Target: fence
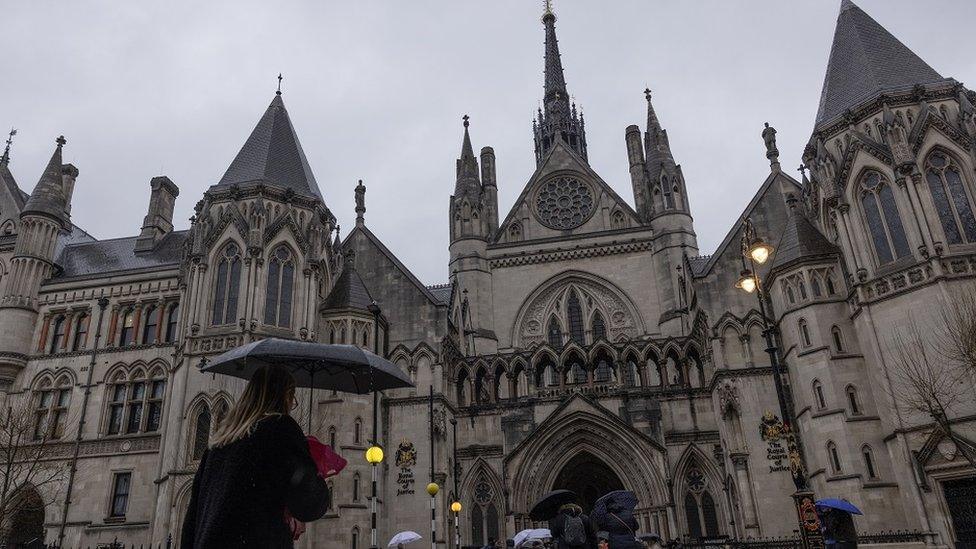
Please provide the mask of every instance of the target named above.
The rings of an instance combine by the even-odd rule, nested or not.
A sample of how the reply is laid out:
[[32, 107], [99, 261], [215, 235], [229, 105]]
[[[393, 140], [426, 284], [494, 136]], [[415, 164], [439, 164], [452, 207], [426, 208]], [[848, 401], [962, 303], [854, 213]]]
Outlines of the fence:
[[[748, 538], [740, 540], [732, 539], [717, 539], [682, 541], [673, 541], [667, 545], [670, 549], [707, 549], [711, 548], [748, 549], [798, 549], [802, 547], [802, 541], [797, 537], [782, 537], [780, 538]], [[895, 544], [919, 542], [923, 543], [932, 535], [919, 531], [888, 531], [876, 533], [858, 534], [858, 544]]]

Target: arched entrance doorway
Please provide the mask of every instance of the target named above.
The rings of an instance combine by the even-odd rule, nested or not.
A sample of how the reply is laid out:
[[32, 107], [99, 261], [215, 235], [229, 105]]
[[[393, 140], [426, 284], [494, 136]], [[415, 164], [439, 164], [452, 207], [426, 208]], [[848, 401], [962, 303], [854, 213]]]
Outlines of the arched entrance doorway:
[[26, 487], [13, 497], [14, 514], [10, 523], [10, 529], [6, 546], [20, 548], [44, 548], [44, 504], [36, 490], [32, 487]]
[[559, 472], [553, 484], [552, 489], [566, 489], [575, 492], [579, 497], [579, 502], [585, 512], [589, 512], [598, 498], [612, 491], [624, 489], [623, 483], [614, 471], [604, 462], [589, 452], [581, 451], [568, 461]]

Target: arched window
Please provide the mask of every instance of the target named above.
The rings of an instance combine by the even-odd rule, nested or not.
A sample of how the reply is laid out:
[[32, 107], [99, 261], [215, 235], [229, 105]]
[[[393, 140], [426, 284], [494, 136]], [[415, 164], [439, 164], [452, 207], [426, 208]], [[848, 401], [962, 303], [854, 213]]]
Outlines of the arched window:
[[813, 388], [816, 405], [818, 409], [822, 409], [826, 408], [826, 403], [824, 394], [822, 386], [820, 382], [815, 380], [813, 384]]
[[135, 333], [134, 320], [134, 311], [131, 309], [127, 309], [122, 315], [120, 324], [121, 326], [119, 342], [119, 346], [128, 346], [134, 344]]
[[866, 473], [870, 479], [875, 479], [878, 477], [872, 451], [869, 445], [864, 445], [861, 450]]
[[168, 310], [166, 318], [164, 341], [168, 343], [175, 341], [179, 314], [179, 304], [173, 304]]
[[606, 353], [601, 351], [597, 356], [595, 361], [594, 378], [597, 383], [604, 383], [612, 381], [614, 372], [612, 364], [612, 359]]
[[335, 330], [334, 328], [330, 328], [329, 333], [329, 343], [334, 345], [335, 341]]
[[787, 284], [786, 287], [786, 292], [787, 298], [790, 304], [794, 304], [796, 300], [795, 299], [795, 295], [792, 286], [791, 286]]
[[616, 210], [611, 216], [611, 229], [621, 229], [626, 227], [626, 220], [624, 215], [622, 211]]
[[583, 364], [583, 359], [574, 353], [569, 356], [567, 361], [564, 365], [564, 369], [567, 373], [567, 382], [574, 384], [585, 384], [587, 381], [587, 372]]
[[360, 477], [359, 473], [355, 473], [353, 477], [352, 482], [352, 498], [354, 502], [358, 502], [360, 499]]
[[811, 287], [814, 297], [821, 297], [822, 292], [818, 276], [814, 276], [811, 281]]
[[241, 269], [241, 257], [239, 247], [234, 243], [230, 243], [225, 246], [218, 262], [216, 274], [212, 318], [212, 325], [234, 324], [237, 320], [237, 311]]
[[569, 328], [570, 340], [580, 345], [584, 345], [584, 328], [582, 312], [580, 302], [578, 297], [576, 291], [571, 291], [567, 300], [567, 315]]
[[522, 240], [522, 230], [521, 225], [517, 223], [513, 223], [509, 229], [509, 240], [515, 242]]
[[834, 474], [838, 474], [842, 472], [841, 465], [837, 448], [833, 441], [828, 441], [826, 447], [831, 470]]
[[340, 331], [340, 339], [339, 343], [344, 344], [346, 343], [346, 328], [342, 327]]
[[709, 492], [706, 491], [701, 494], [701, 506], [704, 522], [706, 534], [710, 537], [718, 535], [718, 520], [716, 506]]
[[81, 313], [75, 320], [73, 332], [71, 350], [75, 351], [83, 349], [87, 342], [88, 329], [89, 329], [90, 316], [86, 313]]
[[675, 209], [675, 203], [672, 186], [669, 183], [665, 175], [662, 174], [660, 184], [661, 189], [663, 196], [664, 205], [665, 209]]
[[846, 392], [850, 411], [852, 415], [861, 415], [862, 411], [861, 410], [857, 392], [855, 387], [851, 385], [846, 388]]
[[690, 537], [695, 539], [703, 537], [703, 532], [701, 524], [699, 509], [697, 500], [690, 491], [686, 495], [684, 504], [689, 533]]
[[502, 365], [498, 364], [495, 369], [492, 382], [492, 397], [495, 402], [498, 402], [503, 397], [502, 388], [503, 379], [504, 381], [507, 375]]
[[867, 224], [867, 228], [873, 242], [879, 263], [883, 265], [892, 261], [910, 254], [909, 246], [896, 204], [892, 187], [878, 172], [868, 171], [861, 180], [861, 202]]
[[49, 349], [49, 353], [53, 354], [61, 350], [65, 342], [66, 324], [67, 326], [66, 318], [63, 316], [59, 316], [54, 320], [53, 332]]
[[122, 424], [124, 415], [125, 401], [127, 390], [127, 385], [124, 378], [120, 374], [109, 388], [109, 405], [108, 422], [106, 430], [107, 434], [112, 435], [122, 433]]
[[64, 433], [64, 426], [70, 401], [71, 391], [71, 383], [69, 378], [63, 376], [53, 386], [48, 379], [41, 384], [35, 395], [34, 440], [40, 440], [59, 439]]
[[624, 386], [629, 387], [635, 387], [639, 386], [638, 360], [633, 355], [629, 355], [624, 364], [624, 369], [622, 379]]
[[160, 311], [159, 307], [152, 305], [147, 308], [145, 314], [145, 319], [142, 332], [142, 344], [152, 344], [156, 342], [157, 335], [159, 324]]
[[466, 406], [468, 403], [467, 395], [468, 381], [468, 374], [467, 370], [462, 368], [458, 374], [456, 385], [457, 395], [457, 402], [459, 406]]
[[666, 366], [665, 372], [669, 379], [670, 385], [675, 386], [679, 386], [685, 383], [680, 361], [674, 354], [669, 354], [666, 359]]
[[606, 326], [602, 314], [598, 311], [594, 313], [592, 324], [592, 340], [595, 342], [606, 338]]
[[[165, 395], [166, 382], [161, 371], [156, 371], [148, 382], [149, 386], [146, 405], [148, 412], [144, 432], [153, 432], [158, 431], [161, 425], [163, 406]], [[220, 413], [220, 408], [218, 408], [218, 420], [222, 418], [226, 413], [226, 403], [222, 403], [223, 408], [223, 414]]]
[[358, 527], [353, 527], [351, 534], [351, 546], [350, 544], [351, 549], [359, 549], [359, 536], [360, 532]]
[[362, 346], [365, 348], [369, 347], [368, 346], [368, 330], [364, 330], [362, 334]]
[[211, 414], [209, 408], [204, 403], [199, 409], [194, 420], [194, 434], [192, 450], [192, 460], [200, 460], [208, 447], [211, 428]]
[[222, 423], [229, 413], [229, 406], [226, 400], [220, 400], [215, 407], [215, 410], [213, 416], [213, 430], [216, 432], [221, 427]]
[[471, 523], [472, 543], [479, 547], [499, 540], [499, 520], [498, 513], [495, 503], [495, 491], [483, 472], [475, 484], [473, 490], [473, 500], [470, 506], [471, 510]]
[[269, 263], [267, 289], [265, 305], [265, 324], [283, 327], [290, 327], [295, 264], [288, 246], [281, 245], [272, 252]]
[[837, 326], [833, 326], [831, 329], [832, 340], [835, 353], [836, 352], [844, 352], [844, 347], [842, 335], [840, 328]]
[[833, 295], [836, 293], [834, 284], [833, 280], [831, 276], [827, 276], [826, 279], [826, 286], [828, 295]]
[[926, 164], [926, 177], [932, 198], [948, 244], [976, 243], [976, 217], [973, 212], [972, 201], [961, 176], [962, 171], [950, 157], [940, 152], [935, 152], [928, 157]]
[[552, 317], [549, 322], [547, 331], [549, 344], [553, 347], [559, 349], [562, 345], [562, 336], [558, 321], [556, 317]]
[[475, 375], [475, 386], [474, 390], [473, 401], [478, 404], [487, 404], [490, 400], [487, 383], [487, 373], [483, 368], [479, 368]]
[[805, 347], [811, 346], [811, 340], [807, 323], [804, 318], [798, 321], [798, 329], [800, 337], [801, 344]]
[[145, 407], [147, 383], [141, 372], [137, 372], [130, 384], [126, 404], [126, 420], [125, 433], [138, 433], [141, 429]]
[[798, 281], [798, 287], [801, 300], [806, 300], [808, 297], [805, 284], [803, 280], [801, 279], [799, 280]]

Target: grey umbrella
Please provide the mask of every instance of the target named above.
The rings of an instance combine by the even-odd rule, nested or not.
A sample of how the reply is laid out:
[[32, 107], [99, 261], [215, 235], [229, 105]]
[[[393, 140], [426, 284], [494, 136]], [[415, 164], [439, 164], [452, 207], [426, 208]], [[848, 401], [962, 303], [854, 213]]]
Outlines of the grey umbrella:
[[[249, 380], [257, 369], [265, 365], [272, 365], [289, 369], [299, 387], [326, 389], [358, 394], [365, 394], [376, 391], [414, 386], [408, 375], [393, 363], [370, 352], [351, 345], [324, 344], [274, 338], [268, 338], [232, 349], [218, 356], [212, 361], [201, 367], [201, 371], [228, 375]], [[309, 403], [308, 427], [311, 428], [312, 398]]]

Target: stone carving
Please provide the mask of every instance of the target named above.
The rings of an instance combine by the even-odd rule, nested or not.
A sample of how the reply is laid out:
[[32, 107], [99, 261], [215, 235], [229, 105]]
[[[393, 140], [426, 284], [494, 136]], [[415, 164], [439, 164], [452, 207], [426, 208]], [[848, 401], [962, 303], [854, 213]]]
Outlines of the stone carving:
[[777, 158], [779, 154], [776, 143], [776, 132], [775, 128], [771, 127], [767, 121], [764, 125], [764, 129], [761, 135], [764, 141], [767, 152], [766, 153], [767, 158], [772, 159]]
[[741, 407], [739, 399], [739, 392], [734, 378], [732, 379], [725, 379], [717, 389], [720, 403], [721, 414], [723, 419], [728, 419], [732, 413], [739, 413]]
[[592, 192], [589, 186], [572, 177], [559, 177], [548, 182], [539, 190], [536, 200], [536, 208], [539, 219], [544, 225], [553, 229], [562, 230], [573, 229], [583, 224], [590, 216], [594, 209], [594, 201]]

